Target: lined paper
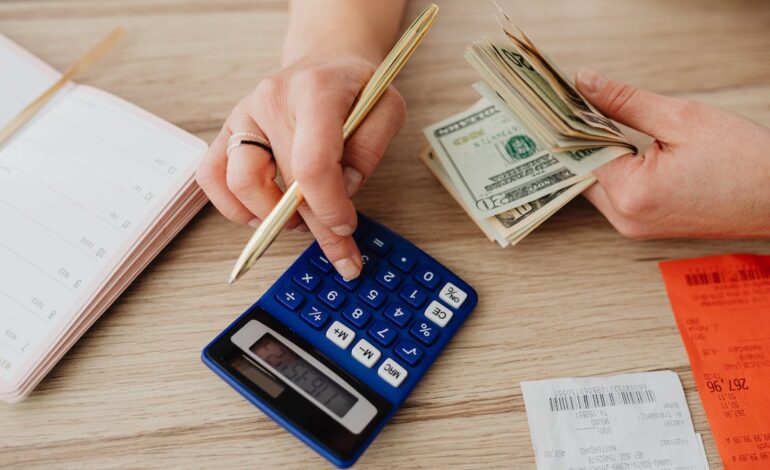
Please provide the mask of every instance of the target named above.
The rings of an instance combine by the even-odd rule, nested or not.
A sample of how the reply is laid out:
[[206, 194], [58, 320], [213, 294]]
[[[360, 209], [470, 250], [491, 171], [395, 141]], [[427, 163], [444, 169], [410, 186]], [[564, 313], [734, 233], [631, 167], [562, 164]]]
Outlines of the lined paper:
[[[160, 216], [190, 182], [205, 145], [202, 141], [129, 104], [96, 89], [78, 85], [65, 89], [0, 150], [0, 379], [7, 384], [22, 382], [69, 331], [136, 246], [155, 226]], [[20, 56], [17, 50], [0, 41], [0, 59], [4, 72], [0, 78], [0, 120], [8, 120], [32, 98], [56, 78], [33, 58]]]

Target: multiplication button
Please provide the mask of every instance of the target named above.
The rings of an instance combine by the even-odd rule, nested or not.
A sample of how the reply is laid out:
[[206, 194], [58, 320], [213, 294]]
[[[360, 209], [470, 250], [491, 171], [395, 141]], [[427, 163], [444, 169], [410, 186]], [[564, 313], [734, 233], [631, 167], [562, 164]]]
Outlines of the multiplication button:
[[309, 292], [313, 292], [317, 288], [321, 281], [320, 276], [316, 274], [312, 271], [306, 269], [298, 272], [293, 278], [294, 282], [298, 285], [305, 290]]
[[454, 313], [437, 301], [434, 300], [429, 304], [424, 313], [426, 317], [434, 323], [441, 327], [445, 327], [451, 319]]
[[349, 346], [355, 337], [355, 332], [340, 322], [335, 320], [326, 332], [326, 337], [339, 347], [345, 349]]
[[458, 308], [462, 305], [467, 297], [467, 293], [455, 285], [448, 281], [443, 287], [439, 293], [439, 297], [451, 307]]
[[370, 343], [364, 339], [360, 339], [351, 352], [351, 354], [355, 359], [366, 367], [371, 368], [378, 360], [381, 354], [379, 350]]
[[407, 371], [392, 359], [391, 358], [387, 358], [378, 369], [378, 376], [394, 387], [398, 387], [403, 382], [407, 376]]

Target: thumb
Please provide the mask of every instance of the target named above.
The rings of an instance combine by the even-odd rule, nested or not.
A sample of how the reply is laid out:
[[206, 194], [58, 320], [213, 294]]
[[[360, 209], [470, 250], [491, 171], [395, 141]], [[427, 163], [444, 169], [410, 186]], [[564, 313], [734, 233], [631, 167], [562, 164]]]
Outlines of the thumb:
[[671, 136], [678, 126], [676, 117], [684, 102], [678, 99], [664, 96], [645, 90], [637, 88], [627, 83], [616, 80], [610, 79], [592, 70], [583, 68], [577, 73], [576, 84], [579, 92], [599, 110], [608, 117], [660, 140], [667, 141], [666, 137]]

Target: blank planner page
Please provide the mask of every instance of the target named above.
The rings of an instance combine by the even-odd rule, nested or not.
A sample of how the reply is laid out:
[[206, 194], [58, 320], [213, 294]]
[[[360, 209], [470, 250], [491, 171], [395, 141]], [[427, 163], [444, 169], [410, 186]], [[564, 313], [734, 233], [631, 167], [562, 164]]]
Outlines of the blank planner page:
[[[190, 183], [198, 162], [206, 147], [204, 142], [142, 110], [109, 94], [84, 86], [70, 86], [63, 91], [0, 150], [0, 390], [7, 392], [31, 374], [56, 344], [73, 326], [118, 267], [130, 257], [133, 249], [153, 228], [160, 215]], [[0, 37], [0, 62], [4, 65], [0, 78], [0, 126], [8, 121], [26, 104], [56, 79], [56, 74], [27, 53]]]

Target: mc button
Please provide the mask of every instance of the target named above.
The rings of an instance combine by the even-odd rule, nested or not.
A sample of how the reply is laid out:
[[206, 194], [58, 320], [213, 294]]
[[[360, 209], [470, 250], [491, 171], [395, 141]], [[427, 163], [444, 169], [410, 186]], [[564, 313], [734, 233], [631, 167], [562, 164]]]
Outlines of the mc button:
[[394, 387], [398, 387], [404, 380], [407, 376], [407, 371], [392, 359], [388, 357], [381, 365], [378, 370], [378, 376]]

